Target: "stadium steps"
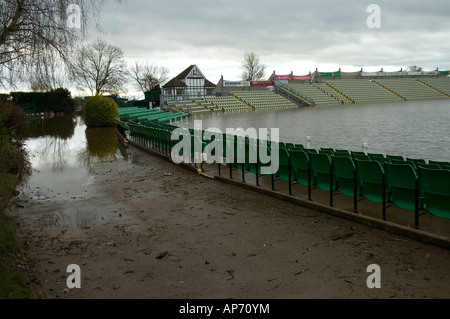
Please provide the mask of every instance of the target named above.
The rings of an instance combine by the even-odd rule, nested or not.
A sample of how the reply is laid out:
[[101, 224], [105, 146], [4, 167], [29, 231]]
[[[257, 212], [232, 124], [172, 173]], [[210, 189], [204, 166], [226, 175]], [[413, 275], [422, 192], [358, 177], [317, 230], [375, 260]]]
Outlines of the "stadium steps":
[[[299, 99], [301, 102], [302, 100], [304, 104], [308, 106], [315, 104], [313, 100], [313, 99], [305, 97], [305, 96], [298, 94], [298, 92], [286, 86], [277, 84], [276, 89], [278, 94], [282, 95], [283, 97], [297, 104], [300, 104], [294, 101], [294, 99]], [[292, 95], [294, 98], [293, 100]]]
[[330, 85], [328, 83], [322, 82], [326, 88], [327, 87], [329, 89], [335, 94], [346, 101], [351, 104], [355, 104], [355, 102], [347, 97]]
[[386, 87], [375, 81], [372, 81], [372, 83], [373, 83], [379, 87], [385, 90], [394, 95], [403, 101], [407, 101], [405, 100], [407, 99], [393, 91]]
[[400, 100], [405, 101], [406, 101], [406, 99], [400, 95], [386, 87], [382, 85], [375, 81], [372, 81], [372, 83], [373, 83], [382, 89], [383, 89], [388, 92], [399, 98]]
[[438, 89], [427, 83], [419, 79], [417, 80], [415, 80], [419, 83], [439, 93], [448, 98], [450, 98], [450, 95], [447, 94]]

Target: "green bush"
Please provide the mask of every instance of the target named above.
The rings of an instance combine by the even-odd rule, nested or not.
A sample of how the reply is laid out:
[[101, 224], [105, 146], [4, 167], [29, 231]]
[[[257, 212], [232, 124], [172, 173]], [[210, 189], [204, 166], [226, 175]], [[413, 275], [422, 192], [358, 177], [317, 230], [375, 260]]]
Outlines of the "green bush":
[[85, 100], [84, 107], [84, 121], [87, 127], [92, 127], [111, 126], [115, 125], [115, 121], [118, 117], [119, 119], [118, 106], [114, 101], [114, 100], [108, 97], [100, 96], [96, 96], [94, 97], [90, 97]]
[[23, 176], [29, 173], [30, 164], [28, 159], [28, 155], [24, 146], [22, 136], [26, 130], [27, 117], [21, 107], [9, 101], [2, 100], [0, 103], [0, 174], [6, 173], [17, 174]]

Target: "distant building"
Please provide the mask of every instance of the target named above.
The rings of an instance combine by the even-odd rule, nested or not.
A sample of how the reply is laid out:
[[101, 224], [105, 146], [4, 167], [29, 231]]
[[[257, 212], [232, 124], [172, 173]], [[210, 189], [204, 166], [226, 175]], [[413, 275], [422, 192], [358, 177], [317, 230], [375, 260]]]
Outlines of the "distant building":
[[163, 86], [160, 99], [161, 105], [170, 101], [183, 100], [187, 100], [195, 98], [201, 98], [215, 96], [214, 92], [216, 85], [207, 79], [196, 65], [191, 65], [177, 76], [173, 78]]

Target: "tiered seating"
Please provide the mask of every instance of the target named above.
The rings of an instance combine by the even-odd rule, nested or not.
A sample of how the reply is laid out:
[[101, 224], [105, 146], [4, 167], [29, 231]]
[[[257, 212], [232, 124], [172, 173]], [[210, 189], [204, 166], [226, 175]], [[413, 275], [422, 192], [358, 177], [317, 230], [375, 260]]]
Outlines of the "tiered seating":
[[339, 80], [327, 81], [326, 83], [348, 98], [356, 103], [374, 103], [395, 102], [399, 102], [400, 100], [398, 97], [386, 90], [380, 87], [368, 80], [361, 80]]
[[188, 117], [189, 114], [178, 113], [168, 112], [161, 110], [143, 108], [133, 107], [128, 108], [119, 108], [119, 120], [122, 121], [150, 122], [157, 122], [161, 123], [184, 117]]
[[284, 98], [280, 95], [270, 91], [236, 91], [232, 93], [233, 95], [251, 106], [256, 110], [271, 109], [281, 109], [294, 108], [298, 107], [298, 105]]
[[205, 98], [205, 101], [210, 103], [216, 106], [216, 109], [213, 111], [222, 111], [226, 112], [241, 111], [248, 111], [251, 109], [250, 108], [235, 98], [231, 96], [226, 96], [222, 97], [209, 97]]
[[449, 96], [450, 96], [450, 78], [446, 77], [447, 78], [426, 78], [420, 79], [420, 81], [426, 84], [443, 93]]
[[[385, 156], [381, 154], [361, 154], [357, 152], [345, 152], [327, 148], [307, 150], [301, 145], [279, 142], [274, 149], [271, 141], [247, 138], [243, 140], [224, 134], [222, 140], [224, 153], [220, 156], [231, 159], [230, 174], [233, 168], [244, 171], [249, 171], [255, 174], [257, 186], [260, 173], [272, 178], [272, 190], [275, 180], [288, 182], [290, 195], [292, 195], [292, 183], [297, 182], [308, 187], [308, 197], [311, 201], [311, 192], [317, 188], [329, 192], [330, 206], [333, 206], [333, 198], [337, 192], [354, 198], [353, 204], [355, 213], [358, 213], [358, 202], [363, 199], [382, 204], [382, 219], [386, 221], [387, 209], [393, 205], [406, 210], [414, 212], [415, 222], [415, 228], [419, 229], [419, 218], [424, 212], [438, 217], [450, 219], [450, 169], [438, 167], [425, 167], [433, 164], [447, 166], [449, 162], [428, 162], [417, 159], [406, 159], [400, 156]], [[176, 126], [145, 122], [139, 123], [132, 121], [126, 124], [118, 119], [117, 123], [121, 132], [128, 131], [128, 136], [131, 141], [173, 157], [171, 150], [177, 141], [172, 139], [172, 133]], [[262, 170], [267, 164], [266, 160], [262, 161], [257, 150], [262, 145], [269, 147], [272, 152], [279, 151], [279, 160], [278, 171]], [[191, 164], [193, 158], [202, 159], [196, 156], [195, 145], [191, 145], [191, 150], [182, 149], [182, 154]], [[236, 143], [233, 157], [226, 152], [229, 141]], [[200, 140], [204, 152], [211, 140]], [[369, 158], [359, 159], [358, 155], [365, 155]], [[192, 138], [194, 139], [194, 131], [189, 129]], [[397, 163], [391, 163], [396, 159], [403, 161]], [[244, 182], [245, 175], [243, 171], [242, 177]]]
[[203, 106], [194, 101], [190, 100], [191, 101], [179, 101], [177, 105], [177, 108], [182, 110], [183, 113], [196, 114], [202, 114], [206, 113], [210, 114], [212, 112], [207, 108]]
[[331, 96], [341, 103], [344, 104], [348, 104], [351, 103], [347, 100], [338, 95], [331, 89], [326, 85], [323, 83], [314, 83], [313, 85], [321, 90], [325, 93]]
[[222, 110], [212, 103], [207, 101], [204, 99], [194, 99], [193, 102], [195, 102], [204, 108], [212, 112], [222, 111]]
[[300, 83], [296, 84], [292, 83], [287, 85], [288, 87], [306, 97], [310, 100], [316, 105], [329, 104], [335, 104], [342, 103], [334, 95], [329, 92], [326, 92], [322, 87], [315, 84], [311, 85], [308, 83]]
[[407, 100], [418, 100], [437, 99], [441, 99], [445, 98], [445, 96], [428, 87], [420, 82], [413, 79], [377, 79], [376, 82], [392, 91], [401, 96]]

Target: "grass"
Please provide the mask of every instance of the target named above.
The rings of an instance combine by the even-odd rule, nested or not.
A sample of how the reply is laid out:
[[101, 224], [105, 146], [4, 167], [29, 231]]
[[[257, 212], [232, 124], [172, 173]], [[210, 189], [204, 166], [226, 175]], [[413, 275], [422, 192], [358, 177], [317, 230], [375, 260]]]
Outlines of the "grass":
[[17, 176], [10, 174], [0, 173], [0, 299], [30, 299], [33, 297], [29, 283], [29, 279], [23, 270], [17, 266], [18, 262], [18, 255], [21, 251], [21, 247], [16, 239], [14, 227], [11, 218], [7, 214], [5, 210], [7, 204], [14, 194], [14, 188], [17, 182]]

